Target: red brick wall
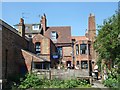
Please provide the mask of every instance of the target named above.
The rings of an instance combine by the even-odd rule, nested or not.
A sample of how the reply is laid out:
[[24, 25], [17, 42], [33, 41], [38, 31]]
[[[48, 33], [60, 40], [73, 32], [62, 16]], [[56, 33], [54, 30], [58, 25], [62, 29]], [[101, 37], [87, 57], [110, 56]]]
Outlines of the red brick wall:
[[52, 58], [50, 57], [54, 52], [55, 54], [56, 48], [52, 41], [46, 37], [40, 34], [36, 34], [33, 38], [33, 40], [34, 46], [36, 42], [40, 42], [41, 44], [41, 52], [40, 57], [47, 58], [45, 59], [52, 60]]
[[72, 47], [63, 47], [63, 56], [71, 56], [72, 54]]
[[32, 59], [35, 63], [36, 62], [44, 61], [33, 54], [30, 53], [30, 52], [23, 50], [22, 49], [22, 54], [25, 60], [25, 64], [27, 68], [27, 72], [28, 70], [30, 73], [31, 69]]
[[[26, 40], [22, 37], [17, 34], [17, 30], [16, 32], [15, 29], [11, 28], [10, 26], [6, 24], [7, 25], [3, 25], [6, 26], [1, 29], [3, 29], [2, 32], [2, 42], [3, 46], [2, 47], [2, 57], [3, 55], [2, 59], [3, 75], [2, 73], [3, 77], [4, 78], [5, 78], [6, 62], [7, 61], [7, 76], [15, 75], [19, 73], [20, 72], [20, 68], [21, 68], [19, 63], [21, 62], [24, 63], [24, 61], [22, 61], [23, 57], [21, 53], [21, 49], [28, 49], [28, 41]], [[7, 59], [6, 58], [7, 56]]]
[[[33, 38], [34, 47], [35, 47], [35, 43], [38, 42], [42, 43], [41, 44], [41, 52], [40, 56], [44, 57], [49, 60], [50, 60], [50, 40], [42, 35], [40, 34], [36, 34]], [[42, 54], [43, 54], [43, 55], [42, 56]]]

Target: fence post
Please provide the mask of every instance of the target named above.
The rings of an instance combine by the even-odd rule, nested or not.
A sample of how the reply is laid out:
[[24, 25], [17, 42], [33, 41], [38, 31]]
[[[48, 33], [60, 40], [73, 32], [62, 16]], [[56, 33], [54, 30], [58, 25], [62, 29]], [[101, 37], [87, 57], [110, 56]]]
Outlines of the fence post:
[[49, 79], [51, 80], [52, 79], [51, 76], [51, 70], [49, 70]]

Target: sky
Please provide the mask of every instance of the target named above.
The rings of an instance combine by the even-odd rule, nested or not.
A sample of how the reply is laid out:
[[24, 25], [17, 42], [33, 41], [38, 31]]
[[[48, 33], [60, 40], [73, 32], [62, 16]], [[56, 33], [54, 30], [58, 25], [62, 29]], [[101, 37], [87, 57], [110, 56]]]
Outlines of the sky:
[[40, 21], [40, 17], [38, 16], [42, 16], [45, 12], [47, 19], [47, 26], [71, 26], [71, 32], [72, 36], [84, 36], [85, 34], [86, 29], [88, 29], [88, 17], [90, 13], [94, 13], [96, 22], [96, 27], [97, 29], [97, 25], [102, 25], [104, 19], [106, 19], [113, 15], [118, 8], [118, 3], [116, 2], [2, 2], [2, 15], [1, 19], [12, 26], [19, 23], [20, 18], [23, 17], [24, 17], [25, 23], [39, 23]]

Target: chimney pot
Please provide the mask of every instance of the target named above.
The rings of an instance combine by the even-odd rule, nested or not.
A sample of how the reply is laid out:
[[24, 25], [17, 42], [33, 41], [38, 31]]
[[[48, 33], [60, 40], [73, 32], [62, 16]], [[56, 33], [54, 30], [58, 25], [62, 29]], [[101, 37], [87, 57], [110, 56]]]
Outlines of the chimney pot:
[[24, 24], [24, 19], [22, 18], [20, 18], [20, 23], [23, 24]]

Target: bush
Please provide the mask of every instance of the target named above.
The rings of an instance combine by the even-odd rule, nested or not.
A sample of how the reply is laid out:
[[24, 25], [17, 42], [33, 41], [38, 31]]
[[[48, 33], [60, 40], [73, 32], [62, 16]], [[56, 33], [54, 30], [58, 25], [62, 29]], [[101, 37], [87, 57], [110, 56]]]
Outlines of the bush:
[[88, 82], [85, 80], [75, 80], [77, 79], [66, 80], [52, 79], [54, 80], [42, 79], [38, 78], [38, 76], [34, 74], [27, 74], [24, 80], [22, 80], [22, 81], [18, 87], [19, 88], [27, 89], [30, 88], [73, 88], [79, 86], [77, 85], [82, 86], [89, 86]]
[[103, 83], [105, 86], [114, 88], [118, 88], [118, 83], [119, 85], [118, 80], [119, 76], [116, 69], [112, 68], [111, 71], [109, 71], [108, 77]]
[[110, 78], [104, 81], [104, 85], [108, 87], [118, 88], [118, 81], [114, 78], [115, 79]]
[[18, 88], [27, 88], [25, 89], [30, 88], [40, 88], [43, 83], [43, 81], [38, 78], [35, 74], [28, 74], [24, 77], [26, 77], [25, 80], [23, 80], [20, 84]]

